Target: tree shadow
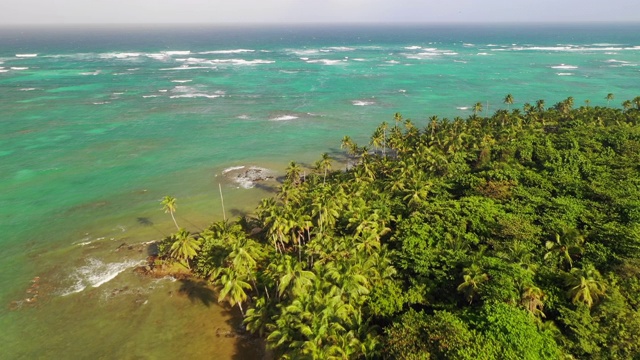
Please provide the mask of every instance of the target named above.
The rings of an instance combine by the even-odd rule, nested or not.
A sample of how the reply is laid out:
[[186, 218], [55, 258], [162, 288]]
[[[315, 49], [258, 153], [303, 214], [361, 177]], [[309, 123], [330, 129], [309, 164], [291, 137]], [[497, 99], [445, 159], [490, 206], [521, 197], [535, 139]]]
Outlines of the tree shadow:
[[193, 302], [200, 302], [206, 306], [210, 307], [212, 303], [217, 302], [216, 299], [215, 293], [206, 281], [201, 280], [185, 279], [180, 280], [181, 285], [178, 291], [181, 294], [185, 295]]
[[147, 217], [137, 217], [136, 220], [138, 224], [145, 226], [152, 226], [155, 224]]

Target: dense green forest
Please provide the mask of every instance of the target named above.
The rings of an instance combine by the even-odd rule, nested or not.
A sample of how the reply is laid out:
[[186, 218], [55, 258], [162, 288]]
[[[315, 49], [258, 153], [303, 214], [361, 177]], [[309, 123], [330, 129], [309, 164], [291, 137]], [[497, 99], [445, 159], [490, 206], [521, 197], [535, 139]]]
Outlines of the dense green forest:
[[[624, 102], [622, 109], [584, 106], [576, 109], [571, 97], [547, 109], [543, 100], [512, 110], [513, 96], [507, 95], [504, 109], [484, 118], [480, 102], [468, 118], [440, 119], [433, 115], [423, 129], [398, 114], [375, 130], [367, 147], [359, 146], [346, 136], [342, 142], [347, 170], [325, 153], [310, 174], [293, 161], [276, 196], [262, 200], [254, 216], [217, 222], [196, 235], [181, 229], [160, 244], [162, 258], [184, 265], [217, 287], [220, 300], [240, 309], [247, 330], [265, 338], [277, 358], [304, 359], [640, 359], [640, 97]], [[174, 199], [167, 198], [164, 205], [173, 215]]]

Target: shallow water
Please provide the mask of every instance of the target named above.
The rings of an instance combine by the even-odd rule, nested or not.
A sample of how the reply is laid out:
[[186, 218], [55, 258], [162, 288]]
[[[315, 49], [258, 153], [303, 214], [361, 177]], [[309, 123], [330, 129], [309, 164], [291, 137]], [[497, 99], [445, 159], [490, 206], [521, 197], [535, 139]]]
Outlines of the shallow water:
[[[597, 26], [493, 27], [430, 27], [184, 28], [0, 29], [0, 233], [0, 267], [0, 305], [0, 337], [5, 355], [14, 358], [167, 358], [177, 353], [202, 358], [255, 358], [255, 354], [238, 348], [244, 341], [215, 335], [233, 328], [227, 309], [180, 292], [181, 282], [157, 281], [135, 275], [130, 267], [147, 257], [141, 243], [162, 238], [175, 229], [168, 214], [162, 213], [159, 201], [167, 193], [178, 198], [177, 221], [194, 232], [222, 216], [217, 184], [222, 184], [228, 216], [250, 212], [261, 197], [270, 195], [275, 183], [248, 189], [222, 174], [226, 168], [257, 165], [281, 175], [290, 160], [309, 165], [324, 152], [340, 157], [340, 139], [347, 134], [363, 145], [380, 121], [392, 122], [396, 111], [423, 127], [430, 115], [468, 117], [475, 102], [482, 102], [488, 114], [505, 107], [501, 100], [510, 92], [518, 106], [544, 98], [548, 107], [572, 95], [580, 106], [589, 98], [592, 106], [606, 105], [606, 93], [615, 94], [613, 105], [640, 95], [637, 83], [640, 67], [639, 26]], [[31, 303], [35, 290], [32, 282], [37, 275], [37, 299]]]

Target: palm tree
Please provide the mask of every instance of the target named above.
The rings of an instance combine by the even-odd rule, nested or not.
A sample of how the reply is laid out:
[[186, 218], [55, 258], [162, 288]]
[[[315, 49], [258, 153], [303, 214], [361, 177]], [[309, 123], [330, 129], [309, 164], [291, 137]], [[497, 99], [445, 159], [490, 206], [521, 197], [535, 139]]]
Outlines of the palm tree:
[[542, 99], [536, 101], [536, 108], [538, 112], [543, 112], [545, 109], [545, 101]]
[[586, 99], [585, 102], [586, 107], [589, 108], [590, 104], [591, 101], [588, 99]]
[[180, 228], [177, 223], [174, 216], [174, 212], [176, 211], [176, 198], [166, 195], [161, 201], [162, 206], [163, 204], [163, 209], [166, 213], [170, 213], [170, 214], [177, 229], [180, 230]]
[[231, 306], [235, 306], [237, 304], [242, 314], [244, 315], [242, 304], [248, 297], [245, 291], [251, 289], [251, 285], [242, 279], [234, 269], [226, 267], [222, 267], [217, 270], [214, 277], [215, 278], [214, 283], [219, 289], [219, 293], [218, 302], [227, 301]]
[[608, 93], [606, 97], [605, 98], [607, 101], [607, 106], [609, 106], [610, 101], [613, 100], [614, 100], [614, 94], [612, 93]]
[[582, 246], [585, 240], [578, 230], [572, 229], [564, 230], [562, 236], [556, 232], [555, 241], [547, 241], [545, 246], [548, 251], [544, 256], [545, 260], [555, 255], [561, 257], [562, 261], [566, 261], [571, 269], [573, 266], [573, 258], [581, 255], [583, 251]]
[[323, 186], [326, 182], [327, 171], [331, 170], [331, 159], [328, 153], [323, 153], [320, 160], [316, 163], [317, 167], [318, 170], [323, 171], [324, 174], [323, 179]]
[[482, 112], [483, 108], [483, 107], [481, 102], [477, 102], [473, 107], [474, 115], [476, 115], [476, 117], [479, 112]]
[[510, 105], [513, 104], [514, 100], [512, 95], [510, 94], [508, 94], [504, 99], [504, 103], [508, 105], [508, 110], [510, 110]]
[[627, 110], [631, 109], [632, 105], [632, 102], [630, 100], [626, 100], [622, 103], [622, 107], [623, 105], [624, 110]]
[[596, 301], [605, 294], [606, 288], [605, 284], [600, 280], [601, 276], [597, 270], [591, 266], [585, 266], [583, 269], [573, 268], [570, 272], [565, 274], [565, 284], [569, 289], [566, 294], [571, 300], [573, 304], [583, 303], [591, 308]]
[[190, 269], [189, 261], [197, 255], [198, 250], [200, 250], [201, 241], [193, 237], [189, 232], [184, 229], [180, 229], [174, 236], [175, 240], [171, 246], [170, 253], [172, 257], [179, 260], [186, 267]]
[[489, 276], [485, 273], [476, 265], [472, 264], [470, 268], [466, 268], [463, 277], [464, 281], [456, 288], [459, 292], [463, 293], [467, 301], [471, 303], [479, 291], [479, 286], [483, 283], [489, 280]]
[[636, 107], [636, 109], [640, 110], [640, 96], [635, 97], [632, 101], [632, 102]]
[[545, 318], [546, 316], [543, 312], [544, 305], [543, 300], [545, 296], [541, 289], [535, 286], [529, 286], [525, 288], [521, 298], [521, 305], [535, 317], [540, 317]]
[[296, 162], [292, 161], [286, 169], [286, 179], [291, 183], [295, 185], [300, 183], [300, 177], [302, 173], [302, 169]]

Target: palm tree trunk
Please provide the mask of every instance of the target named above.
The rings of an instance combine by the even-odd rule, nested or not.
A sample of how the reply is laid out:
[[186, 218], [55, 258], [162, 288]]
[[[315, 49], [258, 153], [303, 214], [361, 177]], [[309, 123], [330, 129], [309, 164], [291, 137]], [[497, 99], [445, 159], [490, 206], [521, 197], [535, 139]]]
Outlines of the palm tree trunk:
[[174, 216], [173, 211], [171, 211], [170, 214], [175, 225], [178, 230], [180, 230], [179, 226], [178, 225]]
[[221, 185], [219, 182], [219, 190], [221, 199], [221, 203], [223, 214], [223, 219], [226, 223], [226, 214], [224, 206], [223, 194], [222, 193]]

